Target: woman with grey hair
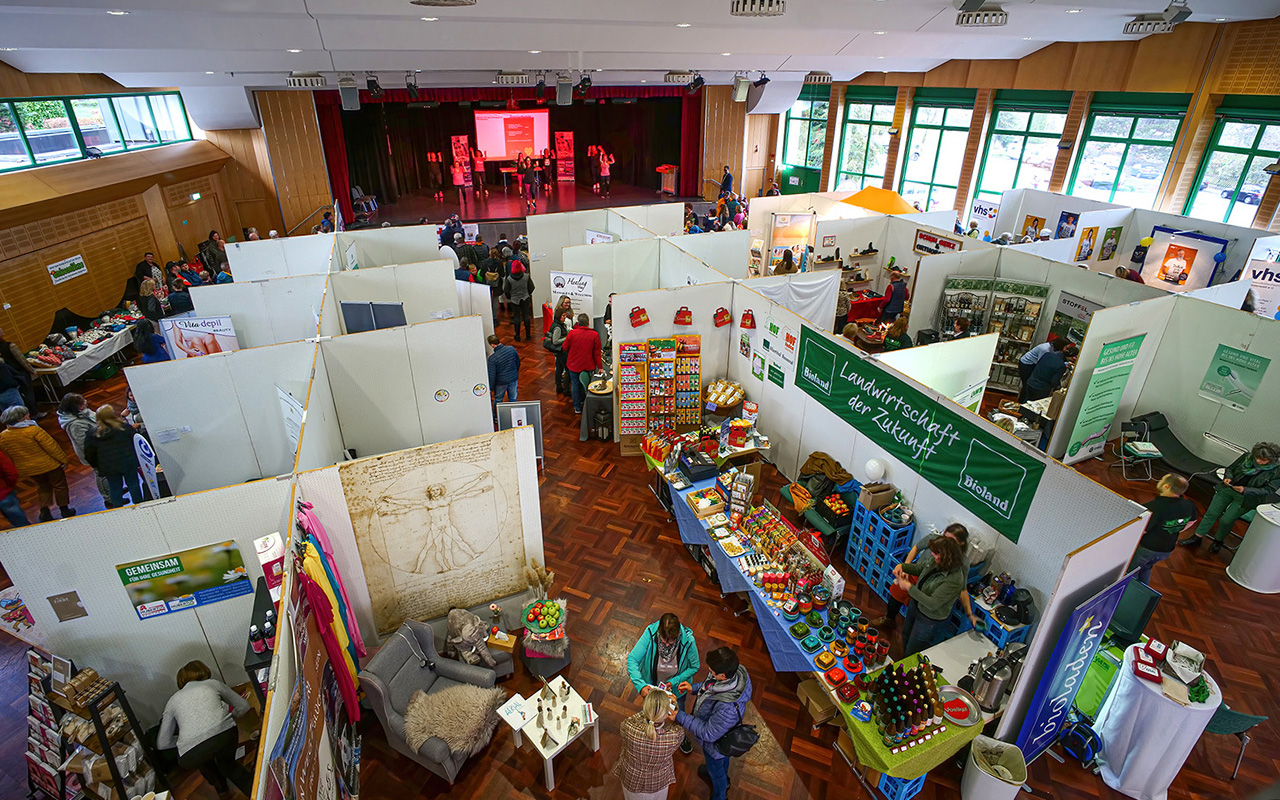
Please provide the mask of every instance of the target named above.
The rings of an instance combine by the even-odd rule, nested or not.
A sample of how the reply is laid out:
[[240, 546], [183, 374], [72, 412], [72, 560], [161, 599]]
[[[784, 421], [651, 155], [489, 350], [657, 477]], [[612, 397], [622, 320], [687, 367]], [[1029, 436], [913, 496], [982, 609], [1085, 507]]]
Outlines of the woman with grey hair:
[[74, 516], [77, 512], [69, 504], [69, 492], [65, 472], [69, 459], [57, 442], [32, 419], [27, 408], [19, 405], [8, 408], [0, 416], [0, 422], [7, 426], [0, 433], [0, 449], [12, 460], [20, 477], [33, 481], [37, 487], [40, 506], [39, 521], [43, 522], [53, 520], [50, 507], [56, 500], [63, 518]]
[[1202, 539], [1210, 534], [1216, 521], [1217, 530], [1209, 550], [1210, 554], [1220, 552], [1226, 537], [1239, 517], [1262, 504], [1276, 501], [1280, 493], [1280, 445], [1269, 442], [1260, 442], [1226, 468], [1223, 482], [1216, 488], [1212, 499], [1193, 535], [1178, 542], [1183, 546], [1198, 547]]

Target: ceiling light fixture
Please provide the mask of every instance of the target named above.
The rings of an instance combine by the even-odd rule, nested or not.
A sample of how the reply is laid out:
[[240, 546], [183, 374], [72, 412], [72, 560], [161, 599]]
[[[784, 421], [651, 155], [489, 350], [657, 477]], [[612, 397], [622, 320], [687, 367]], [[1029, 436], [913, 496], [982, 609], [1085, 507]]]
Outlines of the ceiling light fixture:
[[[16, 51], [20, 48], [14, 47], [0, 47], [0, 52], [11, 52]], [[213, 73], [208, 73], [211, 74]]]
[[881, 35], [885, 35], [886, 31], [880, 30], [876, 30], [878, 31], [873, 31], [874, 35], [880, 36]]
[[211, 75], [215, 74], [214, 71], [205, 71], [206, 76], [207, 75]]
[[811, 71], [804, 77], [804, 84], [831, 84], [833, 81], [832, 75], [828, 72], [824, 71]]
[[733, 54], [730, 52], [723, 52], [719, 54], [722, 56], [725, 57], [731, 56]]
[[420, 17], [421, 21], [432, 22], [438, 21], [440, 19], [437, 17]]
[[732, 16], [745, 17], [773, 17], [785, 15], [786, 10], [786, 0], [731, 0], [730, 12]]
[[131, 12], [127, 10], [110, 10], [105, 13], [112, 16], [128, 16]]
[[687, 28], [692, 27], [691, 23], [678, 23], [677, 22], [676, 27], [681, 28]]
[[531, 54], [540, 54], [543, 52], [540, 50], [529, 50], [528, 53]]
[[417, 84], [417, 70], [413, 71], [407, 71], [405, 75], [405, 81], [406, 89], [411, 100], [416, 101], [419, 99], [419, 88]]
[[373, 98], [379, 98], [383, 96], [384, 91], [380, 84], [377, 75], [371, 72], [366, 72], [366, 83], [367, 89]]
[[1008, 13], [996, 5], [981, 10], [971, 11], [960, 11], [957, 15], [955, 25], [959, 27], [971, 28], [976, 27], [1000, 27], [1008, 24]]
[[1172, 32], [1177, 25], [1189, 18], [1192, 13], [1185, 0], [1173, 0], [1161, 14], [1141, 15], [1126, 23], [1123, 29], [1123, 34], [1136, 35], [1147, 35], [1160, 34]]
[[647, 83], [647, 79], [640, 79], [639, 83]]
[[1226, 18], [1215, 18], [1215, 20], [1213, 21], [1220, 23], [1228, 21], [1228, 19]]
[[581, 76], [576, 88], [584, 97], [593, 83], [589, 74], [584, 72]]
[[503, 85], [527, 85], [531, 77], [529, 73], [522, 71], [501, 71], [496, 74], [494, 82]]
[[1073, 14], [1077, 14], [1082, 12], [1082, 9], [1078, 8], [1071, 9], [1066, 9], [1064, 13]]
[[667, 72], [664, 76], [664, 82], [675, 84], [690, 84], [696, 75], [691, 71], [673, 71]]
[[314, 71], [304, 72], [295, 71], [290, 73], [285, 85], [291, 88], [305, 88], [310, 89], [323, 88], [328, 85], [325, 77]]
[[293, 54], [297, 54], [302, 52], [302, 50], [300, 49], [288, 49], [287, 52]]
[[764, 71], [759, 71], [759, 78], [753, 82], [753, 86], [759, 88], [764, 86], [770, 82], [770, 80], [767, 76]]

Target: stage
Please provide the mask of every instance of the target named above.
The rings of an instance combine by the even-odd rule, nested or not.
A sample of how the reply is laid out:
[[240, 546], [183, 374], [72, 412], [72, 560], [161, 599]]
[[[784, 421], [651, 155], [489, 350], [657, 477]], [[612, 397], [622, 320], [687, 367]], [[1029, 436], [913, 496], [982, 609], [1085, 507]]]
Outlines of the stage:
[[[457, 191], [451, 188], [444, 193], [444, 201], [434, 200], [429, 194], [417, 193], [402, 195], [397, 203], [381, 205], [371, 220], [376, 223], [389, 222], [395, 225], [415, 223], [424, 217], [431, 222], [440, 222], [456, 212], [465, 222], [478, 222], [521, 219], [525, 217], [525, 202], [514, 183], [504, 191], [501, 184], [489, 187], [488, 194], [478, 196], [474, 190], [467, 190], [461, 209], [457, 203]], [[615, 183], [609, 198], [593, 193], [590, 188], [566, 181], [556, 184], [550, 193], [544, 192], [539, 196], [537, 214], [591, 209], [652, 204], [666, 202], [685, 202], [684, 198], [674, 198], [651, 189]], [[702, 198], [691, 198], [692, 203]]]

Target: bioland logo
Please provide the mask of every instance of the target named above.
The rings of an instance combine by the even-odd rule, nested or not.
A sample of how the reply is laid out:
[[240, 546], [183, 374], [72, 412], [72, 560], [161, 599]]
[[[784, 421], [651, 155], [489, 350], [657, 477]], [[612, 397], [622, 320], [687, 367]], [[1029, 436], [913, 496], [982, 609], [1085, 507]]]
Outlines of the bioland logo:
[[801, 376], [815, 388], [830, 396], [832, 389], [835, 370], [835, 354], [830, 350], [821, 346], [813, 338], [806, 341], [801, 359]]
[[[991, 508], [1005, 518], [1011, 518], [1013, 511], [1017, 506], [1020, 493], [1028, 474], [1025, 468], [974, 438], [971, 442], [958, 483], [959, 487]], [[1011, 495], [1007, 491], [1014, 475], [1016, 482]], [[992, 479], [998, 475], [998, 483]]]

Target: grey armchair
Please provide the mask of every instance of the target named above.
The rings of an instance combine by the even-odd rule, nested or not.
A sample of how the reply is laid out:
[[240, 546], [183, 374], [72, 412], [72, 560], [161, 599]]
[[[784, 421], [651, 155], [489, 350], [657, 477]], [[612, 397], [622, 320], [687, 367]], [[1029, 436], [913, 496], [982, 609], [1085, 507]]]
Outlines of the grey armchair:
[[469, 684], [487, 688], [494, 687], [495, 673], [488, 668], [473, 666], [442, 657], [437, 652], [434, 633], [430, 625], [414, 620], [406, 620], [373, 657], [359, 675], [368, 703], [382, 724], [391, 747], [453, 784], [468, 754], [451, 752], [445, 742], [437, 737], [430, 738], [416, 751], [411, 750], [405, 740], [404, 714], [411, 696], [417, 689], [429, 694], [460, 684]]

